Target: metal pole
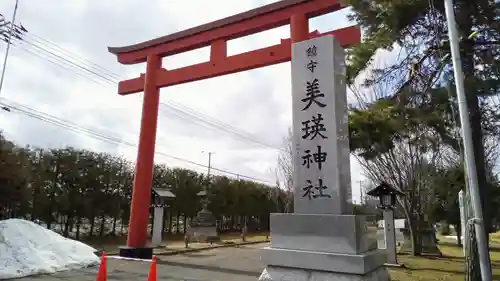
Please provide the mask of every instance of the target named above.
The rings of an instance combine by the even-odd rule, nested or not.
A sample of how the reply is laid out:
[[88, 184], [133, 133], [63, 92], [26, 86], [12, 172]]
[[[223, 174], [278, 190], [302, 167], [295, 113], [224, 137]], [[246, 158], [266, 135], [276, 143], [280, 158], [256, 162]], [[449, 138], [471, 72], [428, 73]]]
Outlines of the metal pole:
[[214, 152], [208, 152], [208, 177], [210, 177], [211, 167], [211, 157], [213, 153]]
[[488, 240], [485, 241], [486, 235], [485, 230], [476, 171], [476, 164], [474, 159], [472, 138], [465, 93], [463, 72], [460, 58], [458, 33], [456, 27], [455, 15], [454, 14], [453, 0], [445, 0], [445, 8], [448, 30], [453, 65], [459, 109], [463, 141], [465, 165], [467, 170], [467, 174], [469, 185], [469, 190], [472, 202], [478, 248], [480, 263], [480, 268], [483, 281], [492, 281], [492, 275], [489, 255]]
[[7, 63], [10, 47], [12, 42], [11, 42], [14, 29], [15, 20], [17, 12], [19, 0], [16, 0], [13, 14], [12, 19], [10, 26], [9, 36], [7, 41], [7, 45], [5, 54], [4, 59], [1, 76], [0, 77], [0, 95], [2, 90], [5, 74]]
[[363, 205], [363, 187], [362, 185], [363, 181], [361, 180], [358, 181], [359, 186], [360, 198], [360, 205]]
[[210, 185], [211, 181], [210, 182], [211, 166], [211, 161], [212, 155], [216, 152], [205, 151], [201, 151], [201, 153], [206, 153], [204, 152], [208, 153], [208, 171], [207, 173], [208, 183], [206, 187], [207, 190], [209, 185]]

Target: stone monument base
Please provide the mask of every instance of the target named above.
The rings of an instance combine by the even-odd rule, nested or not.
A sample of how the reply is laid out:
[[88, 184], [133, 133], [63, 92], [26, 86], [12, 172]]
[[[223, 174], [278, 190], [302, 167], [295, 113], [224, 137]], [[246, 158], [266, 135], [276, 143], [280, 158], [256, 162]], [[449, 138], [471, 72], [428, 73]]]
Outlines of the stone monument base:
[[267, 266], [259, 277], [258, 281], [328, 281], [333, 280], [352, 281], [386, 281], [390, 280], [390, 276], [385, 268], [381, 267], [363, 275], [359, 274], [350, 274], [311, 270], [307, 269], [291, 268], [271, 266]]
[[217, 230], [215, 226], [208, 226], [206, 227], [200, 226], [196, 227], [190, 227], [187, 232], [186, 234], [188, 242], [198, 242], [207, 243], [218, 242], [220, 241], [220, 237], [218, 235]]
[[[425, 254], [442, 256], [442, 252], [440, 250], [437, 245], [437, 241], [434, 229], [430, 228], [429, 229], [421, 231], [422, 254]], [[409, 229], [405, 228], [406, 229], [401, 229], [402, 235], [403, 233], [404, 240], [400, 249], [399, 253], [412, 253], [412, 241], [411, 234]]]
[[215, 217], [207, 208], [205, 204], [201, 211], [197, 215], [191, 222], [186, 232], [185, 242], [188, 243], [192, 241], [199, 242], [216, 242], [220, 241], [217, 231], [217, 222]]
[[351, 274], [364, 274], [383, 266], [386, 261], [386, 251], [377, 249], [368, 252], [357, 254], [349, 254], [325, 252], [293, 250], [289, 249], [279, 249], [267, 247], [263, 249], [262, 260], [265, 264], [293, 268], [306, 268], [314, 270], [336, 272], [341, 272]]

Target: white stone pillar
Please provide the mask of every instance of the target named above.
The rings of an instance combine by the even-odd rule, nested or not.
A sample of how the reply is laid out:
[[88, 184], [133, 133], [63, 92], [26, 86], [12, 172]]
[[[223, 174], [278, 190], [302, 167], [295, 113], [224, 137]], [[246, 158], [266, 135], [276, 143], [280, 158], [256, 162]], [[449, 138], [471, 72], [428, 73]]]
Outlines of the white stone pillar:
[[329, 35], [292, 44], [292, 89], [294, 168], [294, 213], [278, 214], [271, 214], [271, 245], [263, 250], [261, 259], [266, 266], [259, 279], [269, 281], [285, 280], [290, 281], [334, 280], [381, 281], [391, 280], [384, 265], [387, 259], [386, 251], [377, 249], [376, 228], [368, 230], [368, 221], [366, 217], [353, 215], [351, 202], [350, 159], [347, 100], [345, 78], [345, 52], [333, 36]]
[[162, 241], [163, 221], [164, 208], [162, 207], [154, 207], [154, 216], [153, 227], [152, 246], [156, 247], [160, 245]]
[[385, 242], [387, 254], [387, 264], [394, 265], [398, 265], [397, 261], [396, 240], [394, 220], [394, 211], [391, 209], [384, 209], [383, 212], [384, 224], [384, 228]]

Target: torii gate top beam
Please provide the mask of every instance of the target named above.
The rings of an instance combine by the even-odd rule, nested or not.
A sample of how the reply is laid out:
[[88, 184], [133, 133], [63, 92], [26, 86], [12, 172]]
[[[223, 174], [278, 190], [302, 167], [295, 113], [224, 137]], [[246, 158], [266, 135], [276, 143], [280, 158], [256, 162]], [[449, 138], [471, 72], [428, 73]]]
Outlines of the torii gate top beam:
[[[338, 0], [284, 0], [275, 3], [183, 31], [148, 41], [125, 47], [108, 47], [109, 51], [117, 56], [119, 62], [123, 64], [134, 64], [148, 61], [148, 57], [164, 57], [208, 46], [211, 47], [209, 61], [180, 68], [172, 69], [159, 68], [154, 70], [155, 87], [160, 88], [234, 73], [290, 61], [291, 57], [291, 39], [282, 39], [279, 44], [227, 57], [227, 41], [289, 24], [298, 28], [305, 28], [308, 33], [307, 19], [345, 8]], [[348, 27], [322, 34], [316, 31], [308, 34], [308, 38], [312, 38], [328, 34], [333, 34], [343, 47], [359, 43], [360, 39], [360, 30], [356, 27]], [[139, 77], [119, 82], [118, 94], [125, 95], [144, 91], [145, 75], [141, 73]], [[299, 24], [294, 24], [292, 19], [298, 16], [302, 17], [306, 22]]]
[[108, 51], [118, 56], [118, 62], [125, 64], [133, 64], [146, 62], [148, 55], [157, 55], [164, 57], [208, 46], [214, 41], [222, 39], [226, 41], [246, 36], [289, 24], [290, 17], [295, 14], [304, 14], [309, 18], [311, 18], [329, 13], [344, 8], [339, 0], [284, 0], [218, 20], [179, 32], [136, 44], [122, 47], [108, 47]]

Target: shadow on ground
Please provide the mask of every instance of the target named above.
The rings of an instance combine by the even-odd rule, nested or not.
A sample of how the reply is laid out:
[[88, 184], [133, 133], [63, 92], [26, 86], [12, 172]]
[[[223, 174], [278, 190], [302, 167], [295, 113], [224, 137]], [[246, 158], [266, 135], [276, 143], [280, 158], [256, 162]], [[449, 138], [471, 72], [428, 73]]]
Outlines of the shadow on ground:
[[214, 271], [231, 274], [242, 275], [259, 277], [261, 273], [261, 272], [243, 270], [226, 268], [217, 266], [209, 265], [204, 265], [187, 263], [183, 262], [165, 261], [159, 261], [156, 263], [164, 265], [176, 266], [193, 269], [198, 269], [203, 270]]

